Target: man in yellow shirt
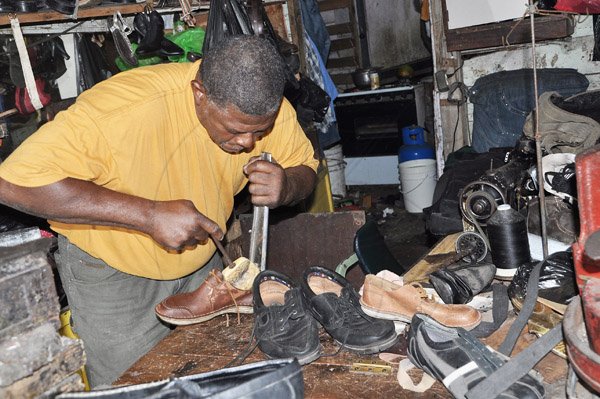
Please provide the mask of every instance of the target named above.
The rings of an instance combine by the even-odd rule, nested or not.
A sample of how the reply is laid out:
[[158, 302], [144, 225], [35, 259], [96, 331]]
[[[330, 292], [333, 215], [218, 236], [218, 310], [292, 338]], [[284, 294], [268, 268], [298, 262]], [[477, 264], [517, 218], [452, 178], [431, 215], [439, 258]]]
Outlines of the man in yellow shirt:
[[[57, 265], [73, 316], [74, 328], [84, 342], [91, 385], [109, 384], [170, 331], [154, 315], [154, 305], [168, 296], [197, 288], [211, 269], [220, 263], [209, 235], [222, 239], [226, 222], [233, 210], [233, 198], [247, 183], [253, 204], [274, 207], [293, 204], [310, 195], [316, 180], [314, 150], [298, 124], [294, 110], [283, 97], [285, 78], [280, 54], [265, 40], [250, 35], [227, 40], [207, 53], [201, 64], [167, 64], [142, 68], [118, 74], [81, 94], [74, 105], [43, 126], [20, 146], [0, 166], [0, 203], [48, 219], [53, 230], [59, 234], [59, 249], [56, 254]], [[275, 163], [256, 160], [262, 151], [272, 153]]]

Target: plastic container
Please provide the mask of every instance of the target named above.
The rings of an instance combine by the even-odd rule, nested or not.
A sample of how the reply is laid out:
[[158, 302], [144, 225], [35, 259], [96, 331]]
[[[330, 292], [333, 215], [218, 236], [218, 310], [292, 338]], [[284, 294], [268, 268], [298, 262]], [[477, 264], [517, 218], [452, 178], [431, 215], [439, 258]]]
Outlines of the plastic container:
[[405, 209], [410, 213], [421, 213], [423, 209], [432, 205], [433, 195], [437, 179], [436, 172], [436, 168], [435, 153], [433, 147], [425, 143], [424, 132], [423, 128], [414, 125], [402, 128], [402, 137], [403, 145], [398, 149], [399, 171], [399, 176], [401, 184], [401, 193], [403, 194]]
[[399, 163], [399, 170], [401, 186], [405, 208], [409, 213], [422, 213], [423, 209], [432, 205], [434, 191], [436, 184], [436, 159], [417, 159]]

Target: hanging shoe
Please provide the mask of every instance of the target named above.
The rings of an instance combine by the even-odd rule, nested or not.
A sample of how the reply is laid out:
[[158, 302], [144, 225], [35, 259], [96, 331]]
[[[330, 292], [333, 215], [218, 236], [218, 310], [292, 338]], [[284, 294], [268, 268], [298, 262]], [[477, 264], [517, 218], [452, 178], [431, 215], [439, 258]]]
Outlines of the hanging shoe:
[[291, 279], [284, 275], [276, 272], [267, 270], [260, 273], [254, 281], [253, 290], [255, 322], [255, 334], [260, 350], [271, 358], [296, 358], [300, 364], [307, 364], [317, 359], [321, 354], [317, 321], [312, 316], [302, 295], [301, 290]]
[[363, 287], [363, 295], [360, 301], [362, 308], [368, 315], [379, 318], [409, 323], [416, 313], [426, 314], [448, 327], [461, 327], [467, 329], [471, 329], [477, 326], [481, 320], [481, 314], [475, 309], [467, 305], [450, 305], [440, 304], [429, 298], [426, 292], [419, 284], [399, 285], [373, 275], [367, 275]]
[[138, 18], [137, 14], [134, 20], [134, 27], [136, 30], [142, 37], [136, 50], [136, 55], [143, 57], [151, 56], [157, 54], [161, 48], [161, 43], [164, 38], [164, 22], [159, 13], [155, 10], [146, 9]]
[[130, 40], [129, 41], [128, 35], [133, 31], [126, 24], [119, 11], [114, 13], [112, 18], [109, 18], [109, 29], [113, 38], [115, 45], [117, 51], [122, 60], [130, 66], [138, 66], [138, 60], [133, 52]]
[[315, 318], [334, 339], [337, 343], [351, 351], [362, 354], [370, 354], [379, 352], [392, 346], [397, 340], [394, 323], [388, 320], [382, 320], [368, 316], [360, 307], [359, 295], [347, 280], [337, 273], [326, 268], [315, 266], [307, 269], [304, 274], [302, 284], [302, 291], [309, 304], [310, 310]]

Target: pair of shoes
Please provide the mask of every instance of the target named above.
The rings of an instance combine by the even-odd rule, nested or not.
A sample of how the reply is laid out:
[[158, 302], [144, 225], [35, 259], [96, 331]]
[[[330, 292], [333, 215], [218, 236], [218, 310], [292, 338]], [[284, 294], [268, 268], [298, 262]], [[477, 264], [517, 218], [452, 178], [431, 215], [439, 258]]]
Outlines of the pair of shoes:
[[301, 364], [308, 363], [320, 357], [320, 347], [317, 320], [341, 347], [362, 354], [377, 353], [393, 345], [398, 339], [392, 322], [372, 318], [365, 314], [360, 307], [358, 294], [348, 281], [337, 273], [328, 269], [314, 266], [305, 271], [300, 287], [283, 274], [272, 271], [264, 271], [256, 277], [253, 290], [254, 296], [255, 330], [259, 348], [269, 357], [296, 357]]
[[[469, 332], [461, 328], [447, 328], [426, 315], [416, 314], [412, 320], [408, 336], [408, 357], [412, 363], [443, 383], [455, 398], [465, 398], [465, 394], [489, 375], [504, 365], [508, 358], [484, 345]], [[501, 393], [498, 398], [540, 399], [544, 397], [544, 387], [535, 372], [531, 371], [511, 385], [508, 389]]]
[[481, 264], [457, 264], [446, 267], [436, 271], [430, 274], [429, 279], [434, 288], [444, 303], [449, 304], [465, 304], [471, 301], [473, 297], [491, 284], [496, 272], [496, 268], [494, 264], [490, 263], [483, 263]]
[[360, 301], [362, 308], [368, 315], [379, 318], [410, 323], [416, 313], [427, 314], [448, 327], [461, 327], [467, 329], [471, 329], [477, 326], [481, 320], [481, 314], [475, 309], [467, 305], [446, 305], [437, 303], [429, 298], [424, 289], [418, 284], [408, 284], [402, 286], [373, 275], [367, 275], [363, 287], [363, 295]]
[[155, 313], [162, 320], [174, 325], [188, 325], [207, 321], [217, 316], [225, 314], [253, 314], [252, 297], [252, 282], [259, 271], [258, 267], [245, 258], [238, 258], [233, 265], [226, 268], [222, 272], [217, 269], [212, 269], [205, 281], [195, 290], [191, 292], [177, 294], [166, 298], [155, 307]]

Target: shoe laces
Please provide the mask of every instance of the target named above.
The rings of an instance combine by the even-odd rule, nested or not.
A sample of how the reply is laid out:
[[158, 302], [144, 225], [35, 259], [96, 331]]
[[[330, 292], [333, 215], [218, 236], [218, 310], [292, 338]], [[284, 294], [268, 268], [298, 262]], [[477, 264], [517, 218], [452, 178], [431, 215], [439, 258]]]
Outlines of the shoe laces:
[[[236, 300], [232, 292], [229, 284], [225, 280], [220, 278], [215, 271], [217, 269], [214, 269], [210, 271], [210, 273], [217, 281], [219, 285], [223, 284], [226, 288], [233, 301], [234, 305], [236, 309], [237, 319], [238, 325], [242, 324], [241, 323], [241, 314]], [[226, 324], [228, 328], [229, 326], [229, 316], [230, 315], [226, 314]]]

